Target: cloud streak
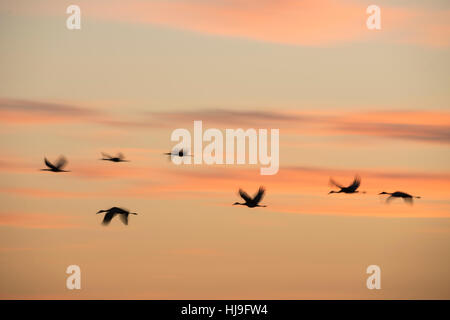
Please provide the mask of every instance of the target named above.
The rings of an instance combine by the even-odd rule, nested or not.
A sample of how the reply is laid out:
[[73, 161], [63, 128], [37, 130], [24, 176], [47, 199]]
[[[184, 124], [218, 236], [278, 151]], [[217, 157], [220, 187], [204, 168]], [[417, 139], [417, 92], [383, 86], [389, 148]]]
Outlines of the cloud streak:
[[265, 111], [238, 111], [218, 109], [216, 110], [204, 110], [172, 113], [168, 112], [153, 113], [149, 115], [159, 123], [175, 125], [192, 125], [193, 120], [203, 120], [205, 128], [212, 125], [228, 127], [278, 128], [288, 133], [328, 135], [338, 134], [371, 136], [400, 139], [423, 142], [450, 143], [450, 112], [424, 111], [367, 112], [346, 112], [338, 114], [330, 112], [326, 114], [309, 112], [305, 113], [294, 111], [287, 112]]
[[28, 100], [0, 98], [0, 120], [2, 123], [17, 124], [42, 124], [68, 122], [80, 122], [96, 118], [103, 116], [100, 112], [71, 105], [47, 102]]
[[88, 109], [74, 106], [35, 101], [7, 99], [0, 99], [0, 122], [7, 124], [29, 123], [36, 125], [60, 124], [62, 122], [71, 122], [99, 124], [118, 129], [137, 129], [150, 130], [175, 128], [181, 126], [192, 126], [193, 120], [203, 120], [205, 128], [212, 125], [225, 128], [239, 127], [244, 128], [278, 128], [288, 133], [296, 134], [319, 135], [319, 136], [340, 134], [347, 135], [370, 136], [407, 140], [421, 142], [441, 143], [450, 144], [450, 113], [443, 111], [390, 111], [363, 112], [351, 111], [336, 113], [286, 111], [282, 112], [273, 110], [253, 110], [247, 111], [220, 109], [201, 109], [192, 111], [166, 112], [150, 112], [136, 113], [126, 117], [110, 114], [93, 109]]
[[47, 214], [35, 213], [13, 212], [15, 213], [7, 212], [0, 212], [0, 226], [15, 227], [23, 228], [40, 229], [59, 229], [76, 228], [80, 225], [71, 222], [69, 218], [62, 216]]
[[[346, 0], [342, 1], [332, 0], [237, 0], [197, 1], [177, 0], [169, 1], [157, 0], [153, 1], [133, 0], [122, 2], [108, 0], [86, 1], [81, 0], [77, 2], [83, 9], [83, 15], [90, 18], [121, 22], [158, 25], [210, 35], [242, 38], [268, 42], [307, 46], [326, 46], [346, 43], [380, 41], [391, 43], [405, 43], [436, 47], [450, 46], [450, 27], [447, 23], [450, 19], [450, 10], [430, 6], [414, 7], [387, 5], [382, 5], [382, 30], [378, 32], [369, 31], [364, 24], [367, 18], [366, 9], [369, 4]], [[60, 8], [54, 5], [52, 1], [37, 1], [37, 3], [17, 4], [0, 6], [0, 9], [34, 15], [57, 15]]]

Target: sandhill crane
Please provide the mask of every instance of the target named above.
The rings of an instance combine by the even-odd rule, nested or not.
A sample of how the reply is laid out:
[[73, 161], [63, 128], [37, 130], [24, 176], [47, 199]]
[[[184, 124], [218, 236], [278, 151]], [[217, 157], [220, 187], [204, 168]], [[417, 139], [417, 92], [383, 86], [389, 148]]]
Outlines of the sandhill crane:
[[259, 205], [259, 203], [262, 199], [265, 193], [265, 188], [261, 186], [258, 191], [252, 199], [246, 192], [241, 189], [239, 189], [239, 195], [246, 201], [243, 203], [236, 202], [232, 205], [244, 205], [250, 208], [259, 207], [268, 207], [265, 205]]
[[63, 169], [66, 165], [67, 164], [67, 160], [64, 156], [60, 156], [57, 161], [55, 165], [50, 162], [47, 158], [44, 158], [45, 165], [49, 168], [41, 169], [41, 171], [62, 172], [71, 172]]
[[102, 152], [103, 158], [99, 160], [102, 160], [114, 162], [129, 162], [129, 160], [125, 160], [124, 157], [125, 156], [121, 153], [118, 153], [116, 157], [110, 156], [109, 154], [105, 153]]
[[178, 150], [180, 151], [173, 150], [172, 152], [164, 153], [165, 155], [172, 156], [184, 157], [185, 156], [193, 156], [186, 153], [188, 153], [187, 149], [186, 151], [183, 149]]
[[386, 200], [387, 203], [389, 203], [395, 198], [403, 198], [403, 200], [407, 203], [412, 205], [413, 203], [413, 198], [419, 199], [422, 197], [418, 196], [413, 196], [403, 192], [397, 191], [392, 193], [384, 192], [379, 193], [379, 195], [390, 195]]
[[108, 225], [113, 218], [117, 215], [120, 215], [120, 217], [122, 221], [125, 225], [128, 225], [128, 215], [130, 214], [137, 215], [137, 213], [131, 212], [127, 210], [117, 207], [112, 207], [112, 208], [105, 210], [98, 210], [97, 214], [101, 213], [106, 212], [106, 213], [102, 222], [103, 225]]
[[[352, 184], [347, 187], [345, 187], [340, 184], [336, 182], [331, 178], [330, 179], [330, 184], [331, 184], [341, 189], [339, 191], [335, 191], [333, 190], [329, 192], [329, 194], [334, 193], [348, 193], [348, 194], [352, 193], [356, 193], [360, 192], [358, 191], [357, 190], [360, 185], [361, 180], [359, 176], [357, 175], [356, 175]], [[361, 192], [364, 193], [366, 192]]]

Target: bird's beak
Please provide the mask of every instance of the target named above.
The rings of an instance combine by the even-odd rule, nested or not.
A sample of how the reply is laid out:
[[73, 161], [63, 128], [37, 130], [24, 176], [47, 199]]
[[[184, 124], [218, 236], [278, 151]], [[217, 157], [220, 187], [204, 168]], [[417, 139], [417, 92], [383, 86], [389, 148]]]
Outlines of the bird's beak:
[[99, 211], [95, 214], [97, 214], [101, 213], [101, 211]]

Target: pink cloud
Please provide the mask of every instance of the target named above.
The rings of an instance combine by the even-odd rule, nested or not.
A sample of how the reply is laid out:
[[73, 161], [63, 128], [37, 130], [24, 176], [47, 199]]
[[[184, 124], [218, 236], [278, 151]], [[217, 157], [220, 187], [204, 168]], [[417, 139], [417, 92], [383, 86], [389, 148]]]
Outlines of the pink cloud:
[[[70, 218], [63, 216], [54, 215], [50, 214], [34, 213], [13, 212], [0, 212], [0, 226], [18, 227], [22, 228], [45, 229], [59, 229], [74, 228], [79, 227], [79, 224], [74, 223]], [[22, 250], [28, 250], [28, 248], [23, 248]], [[16, 248], [13, 250], [20, 250]]]
[[288, 133], [297, 134], [320, 135], [318, 136], [340, 134], [373, 136], [434, 143], [450, 143], [450, 113], [445, 111], [422, 110], [414, 111], [373, 111], [361, 112], [351, 111], [335, 113], [331, 112], [326, 113], [318, 111], [301, 112], [290, 110], [281, 112], [277, 110], [250, 110], [246, 111], [238, 110], [216, 109], [170, 112], [144, 112], [125, 117], [89, 109], [68, 105], [63, 105], [44, 102], [6, 99], [0, 99], [0, 122], [7, 124], [31, 124], [38, 125], [59, 124], [63, 122], [73, 122], [99, 124], [115, 130], [130, 129], [142, 129], [155, 130], [171, 128], [182, 126], [191, 126], [194, 120], [202, 120], [205, 127], [214, 125], [246, 128], [278, 128]]
[[[450, 11], [427, 7], [381, 6], [382, 31], [369, 31], [366, 26], [367, 15], [366, 10], [369, 3], [354, 1], [322, 0], [261, 0], [189, 1], [185, 0], [157, 1], [129, 0], [125, 2], [99, 0], [95, 1], [86, 1], [80, 0], [77, 4], [81, 7], [83, 16], [90, 18], [132, 23], [161, 25], [183, 30], [188, 30], [205, 34], [245, 38], [270, 42], [311, 46], [327, 46], [341, 43], [379, 41], [416, 44], [431, 46], [448, 46], [450, 42]], [[33, 15], [40, 14], [61, 15], [61, 8], [50, 1], [40, 1], [36, 4], [5, 6], [10, 11]]]

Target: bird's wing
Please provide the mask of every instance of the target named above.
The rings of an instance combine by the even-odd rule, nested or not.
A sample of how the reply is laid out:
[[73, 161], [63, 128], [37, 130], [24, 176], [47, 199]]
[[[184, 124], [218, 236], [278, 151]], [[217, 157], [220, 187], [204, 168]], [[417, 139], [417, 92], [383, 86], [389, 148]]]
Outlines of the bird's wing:
[[117, 156], [120, 160], [124, 159], [124, 155], [120, 152], [117, 154]]
[[110, 159], [113, 157], [108, 154], [103, 152], [102, 152], [100, 153], [106, 158]]
[[104, 225], [108, 225], [116, 214], [112, 212], [107, 212], [109, 213], [106, 213], [102, 222]]
[[58, 160], [56, 164], [56, 168], [58, 169], [62, 169], [67, 163], [67, 159], [63, 156], [61, 156]]
[[128, 214], [129, 212], [129, 210], [127, 209], [116, 207], [114, 207], [112, 208], [115, 213], [122, 214]]
[[409, 193], [401, 192], [397, 191], [396, 194], [397, 192], [400, 196], [409, 198], [410, 196], [412, 199], [412, 195], [408, 194]]
[[342, 189], [343, 187], [342, 185], [338, 183], [334, 180], [333, 180], [331, 177], [329, 181], [330, 185], [334, 185], [335, 186]]
[[394, 198], [393, 196], [389, 196], [386, 200], [386, 203], [390, 203]]
[[244, 191], [241, 189], [239, 189], [239, 194], [246, 202], [250, 202], [252, 200], [250, 196]]
[[44, 158], [44, 161], [47, 166], [48, 167], [52, 169], [57, 169], [57, 167], [56, 167], [50, 162], [49, 162], [47, 158]]
[[361, 179], [360, 178], [358, 175], [356, 175], [353, 182], [348, 188], [354, 191], [355, 190], [360, 186]]
[[265, 192], [265, 188], [261, 186], [258, 191], [256, 195], [254, 196], [253, 201], [257, 204], [261, 201], [264, 196]]
[[403, 198], [405, 202], [411, 205], [413, 204], [413, 198], [411, 197], [405, 197]]
[[122, 221], [125, 225], [128, 225], [128, 214], [120, 214], [120, 217]]

